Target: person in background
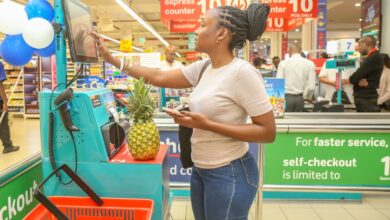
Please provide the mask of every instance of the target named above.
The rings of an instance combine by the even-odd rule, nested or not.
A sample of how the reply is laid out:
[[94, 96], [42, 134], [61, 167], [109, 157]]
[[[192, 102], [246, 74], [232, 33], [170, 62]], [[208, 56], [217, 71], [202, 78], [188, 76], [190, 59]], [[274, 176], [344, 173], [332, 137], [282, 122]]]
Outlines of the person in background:
[[172, 45], [168, 45], [165, 50], [165, 59], [166, 60], [162, 61], [160, 68], [162, 70], [166, 70], [179, 69], [183, 67], [185, 67], [179, 61], [175, 60], [176, 54], [176, 47]]
[[[259, 183], [259, 174], [256, 160], [250, 151], [247, 142], [257, 142], [264, 143], [273, 142], [276, 134], [276, 128], [272, 105], [266, 92], [264, 83], [258, 75], [258, 71], [248, 62], [235, 57], [233, 52], [235, 48], [242, 49], [248, 40], [253, 41], [259, 39], [265, 29], [270, 8], [268, 4], [251, 3], [246, 11], [230, 6], [223, 6], [209, 10], [201, 20], [200, 28], [196, 32], [198, 37], [196, 45], [196, 51], [208, 54], [211, 58], [198, 61], [181, 69], [165, 71], [138, 66], [130, 66], [119, 59], [112, 56], [104, 42], [97, 34], [92, 34], [99, 46], [100, 55], [108, 62], [117, 67], [122, 67], [127, 74], [135, 78], [143, 77], [145, 81], [159, 87], [178, 88], [196, 87], [191, 95], [189, 105], [192, 112], [183, 112], [179, 115], [168, 113], [177, 124], [194, 129], [191, 139], [192, 151], [191, 155], [194, 165], [191, 177], [191, 202], [194, 215], [196, 220], [227, 220], [235, 219], [239, 220], [248, 219], [249, 210], [258, 191]], [[204, 73], [199, 81], [200, 71], [205, 67]], [[248, 117], [252, 118], [251, 122], [247, 123]]]
[[274, 65], [274, 69], [277, 71], [279, 64], [281, 61], [279, 57], [277, 56], [276, 56], [272, 58], [272, 64]]
[[298, 45], [293, 45], [289, 47], [289, 52], [290, 58], [281, 62], [278, 67], [277, 78], [285, 78], [286, 98], [286, 112], [304, 112], [304, 99], [311, 99], [314, 91], [315, 85], [315, 78], [316, 74], [315, 69], [315, 64], [311, 61], [301, 56], [301, 49]]
[[4, 116], [1, 122], [0, 127], [0, 138], [3, 144], [4, 150], [3, 148], [3, 153], [8, 153], [12, 152], [17, 151], [19, 150], [19, 146], [14, 146], [11, 140], [10, 133], [10, 129], [8, 119], [8, 113], [7, 98], [5, 90], [3, 83], [6, 79], [6, 76], [3, 63], [1, 61], [0, 64], [0, 105], [1, 109], [0, 118], [4, 112]]
[[[319, 80], [323, 85], [324, 83], [325, 95], [325, 99], [331, 101], [332, 101], [333, 96], [337, 89], [339, 82], [336, 82], [336, 77], [338, 70], [336, 69], [327, 69], [326, 66], [326, 61], [323, 65], [319, 75]], [[353, 98], [353, 88], [351, 84], [349, 84], [349, 78], [353, 73], [357, 69], [348, 69], [342, 72], [342, 79], [343, 89], [347, 95], [350, 102], [353, 103], [354, 99]]]
[[362, 56], [366, 56], [366, 58], [361, 64], [359, 68], [350, 76], [349, 81], [353, 86], [353, 90], [354, 94], [355, 104], [357, 112], [379, 112], [380, 110], [378, 103], [378, 94], [377, 90], [379, 86], [380, 78], [384, 67], [383, 60], [380, 55], [380, 54], [376, 48], [376, 39], [372, 36], [366, 36], [358, 41], [359, 51]]
[[255, 68], [259, 70], [260, 68], [261, 70], [262, 63], [261, 62], [261, 58], [259, 57], [255, 57], [253, 60], [253, 65]]
[[384, 68], [381, 76], [380, 83], [378, 91], [378, 96], [379, 94], [378, 100], [378, 104], [388, 110], [390, 110], [390, 59], [388, 54], [381, 54], [384, 64]]
[[325, 52], [324, 52], [320, 54], [320, 58], [327, 59], [329, 59], [330, 58], [328, 54]]

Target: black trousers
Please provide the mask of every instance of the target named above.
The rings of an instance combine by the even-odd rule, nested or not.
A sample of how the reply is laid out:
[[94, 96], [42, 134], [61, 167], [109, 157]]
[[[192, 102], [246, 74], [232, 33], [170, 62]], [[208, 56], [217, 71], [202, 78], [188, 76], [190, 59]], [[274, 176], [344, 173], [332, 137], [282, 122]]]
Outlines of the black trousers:
[[[0, 125], [0, 138], [3, 144], [4, 148], [12, 147], [12, 142], [10, 138], [10, 130], [8, 118], [8, 112], [6, 112], [2, 121]], [[1, 111], [0, 118], [2, 114], [3, 105], [3, 102], [4, 101], [0, 100], [0, 108], [1, 106], [0, 113]]]
[[301, 94], [293, 95], [295, 94], [286, 94], [286, 108], [285, 112], [304, 112], [304, 102], [303, 95]]
[[380, 109], [377, 103], [377, 98], [368, 98], [354, 97], [355, 101], [356, 111], [359, 112], [380, 112]]

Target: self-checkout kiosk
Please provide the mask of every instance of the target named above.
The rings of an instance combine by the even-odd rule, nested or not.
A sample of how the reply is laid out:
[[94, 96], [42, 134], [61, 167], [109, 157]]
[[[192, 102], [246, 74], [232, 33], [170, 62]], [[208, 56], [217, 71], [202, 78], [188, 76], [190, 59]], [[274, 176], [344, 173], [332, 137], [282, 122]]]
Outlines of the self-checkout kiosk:
[[[72, 60], [81, 64], [98, 62], [98, 54], [95, 41], [87, 33], [92, 30], [92, 24], [88, 7], [77, 0], [55, 0], [56, 46], [56, 61], [57, 87], [52, 91], [44, 91], [39, 94], [41, 129], [42, 159], [43, 177], [48, 176], [57, 167], [66, 164], [70, 167], [101, 197], [122, 198], [134, 198], [153, 199], [154, 203], [153, 212], [153, 220], [165, 219], [168, 212], [169, 188], [167, 147], [162, 146], [156, 159], [149, 161], [136, 161], [131, 157], [126, 144], [126, 136], [130, 124], [125, 120], [119, 120], [113, 93], [109, 90], [104, 88], [96, 89], [77, 89], [73, 90], [68, 87], [71, 82], [67, 82], [66, 48], [65, 35], [68, 39]], [[83, 196], [84, 194], [64, 173], [58, 172], [57, 178], [53, 178], [45, 184], [44, 191], [46, 196]], [[78, 72], [84, 71], [82, 66]]]
[[337, 104], [327, 105], [323, 106], [323, 111], [334, 112], [344, 112], [344, 106], [342, 102], [343, 84], [342, 80], [343, 80], [342, 76], [344, 71], [348, 69], [356, 68], [356, 59], [350, 58], [351, 55], [353, 55], [355, 48], [355, 39], [345, 39], [341, 40], [328, 42], [327, 47], [327, 53], [335, 56], [334, 58], [326, 61], [326, 69], [337, 69], [336, 78], [338, 86], [337, 91]]

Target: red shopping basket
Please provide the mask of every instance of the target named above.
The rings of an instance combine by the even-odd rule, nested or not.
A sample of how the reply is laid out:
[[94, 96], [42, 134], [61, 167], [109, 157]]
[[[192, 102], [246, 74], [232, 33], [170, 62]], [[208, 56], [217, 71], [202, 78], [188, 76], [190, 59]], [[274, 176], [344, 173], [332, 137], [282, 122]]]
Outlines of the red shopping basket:
[[[150, 220], [152, 215], [153, 201], [152, 200], [140, 199], [126, 199], [106, 198], [102, 198], [103, 204], [102, 206], [97, 206], [89, 197], [49, 197], [50, 201], [66, 215], [68, 219], [75, 220], [141, 220]], [[25, 220], [54, 220], [57, 218], [51, 213], [41, 203], [25, 217]]]
[[[23, 220], [53, 220], [57, 219], [62, 220], [133, 220], [150, 220], [153, 212], [153, 200], [147, 199], [108, 198], [101, 198], [76, 174], [66, 165], [62, 165], [47, 177], [34, 191], [34, 197], [41, 203], [28, 214]], [[43, 185], [53, 174], [58, 173], [61, 169], [82, 189], [90, 197], [53, 196], [48, 198], [39, 190]]]

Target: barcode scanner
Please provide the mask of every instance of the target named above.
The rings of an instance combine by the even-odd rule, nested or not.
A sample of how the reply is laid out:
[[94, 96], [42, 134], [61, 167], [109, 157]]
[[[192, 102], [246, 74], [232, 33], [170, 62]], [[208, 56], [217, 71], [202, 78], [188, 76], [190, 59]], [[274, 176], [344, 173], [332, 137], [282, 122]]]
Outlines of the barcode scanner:
[[75, 131], [79, 131], [80, 129], [75, 126], [74, 125], [70, 116], [69, 109], [70, 111], [70, 101], [73, 97], [73, 90], [70, 88], [68, 88], [62, 92], [55, 100], [54, 103], [56, 107], [58, 107], [63, 124], [65, 128], [66, 129], [71, 132]]

